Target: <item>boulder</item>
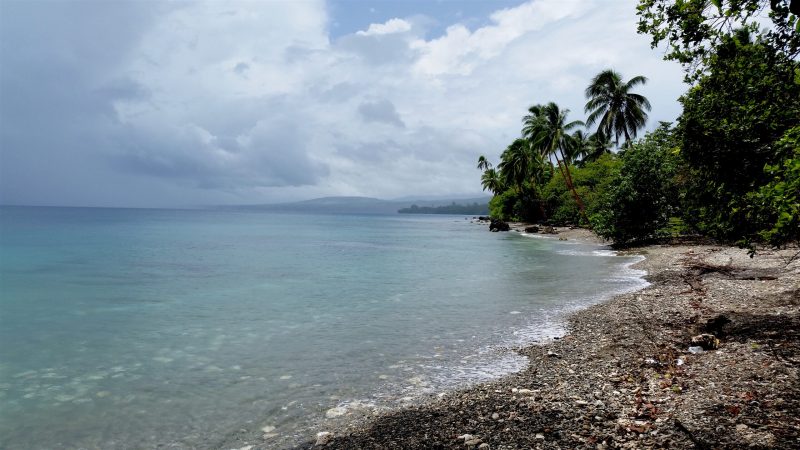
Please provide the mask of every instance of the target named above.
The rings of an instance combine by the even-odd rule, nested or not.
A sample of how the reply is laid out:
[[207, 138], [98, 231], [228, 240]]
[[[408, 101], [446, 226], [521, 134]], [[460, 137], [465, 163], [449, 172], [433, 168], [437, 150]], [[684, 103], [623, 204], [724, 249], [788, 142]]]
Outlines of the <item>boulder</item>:
[[539, 227], [537, 226], [529, 226], [524, 229], [524, 231], [527, 233], [538, 233], [539, 231]]
[[542, 229], [541, 233], [546, 234], [558, 234], [558, 233], [553, 226], [547, 226]]
[[510, 226], [505, 222], [501, 220], [497, 219], [491, 219], [490, 225], [489, 227], [490, 231], [494, 232], [501, 231], [510, 231]]

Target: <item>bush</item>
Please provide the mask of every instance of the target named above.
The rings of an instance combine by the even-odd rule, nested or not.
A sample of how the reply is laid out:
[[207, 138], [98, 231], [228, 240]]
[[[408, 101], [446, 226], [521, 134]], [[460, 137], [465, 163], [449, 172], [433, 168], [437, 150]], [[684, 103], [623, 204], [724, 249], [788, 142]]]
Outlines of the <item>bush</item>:
[[663, 124], [660, 128], [631, 145], [621, 157], [621, 166], [617, 176], [611, 180], [597, 210], [590, 218], [596, 232], [604, 238], [611, 239], [618, 244], [628, 244], [668, 235], [674, 228], [675, 222], [669, 222], [678, 209], [679, 195], [676, 179], [681, 163], [677, 150], [674, 133], [667, 124]]

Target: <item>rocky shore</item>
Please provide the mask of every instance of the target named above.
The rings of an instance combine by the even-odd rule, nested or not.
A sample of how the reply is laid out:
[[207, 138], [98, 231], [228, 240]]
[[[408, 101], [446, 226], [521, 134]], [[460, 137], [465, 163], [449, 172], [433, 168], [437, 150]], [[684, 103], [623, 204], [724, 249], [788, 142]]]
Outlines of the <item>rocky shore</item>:
[[[638, 267], [646, 270], [652, 286], [576, 313], [570, 320], [568, 335], [549, 343], [518, 350], [530, 358], [529, 369], [498, 381], [455, 392], [433, 402], [385, 414], [369, 422], [327, 434], [305, 448], [356, 449], [408, 448], [412, 449], [463, 448], [492, 449], [545, 448], [747, 448], [800, 449], [800, 260], [797, 249], [761, 251], [751, 260], [742, 249], [716, 246], [653, 246], [638, 251], [647, 257]], [[691, 340], [702, 333], [715, 337], [708, 343]]]
[[[735, 448], [800, 449], [800, 249], [760, 250], [752, 260], [742, 249], [709, 245], [662, 245], [634, 250], [647, 258], [633, 267], [646, 270], [651, 286], [575, 313], [570, 319], [566, 335], [553, 341], [517, 350], [531, 360], [528, 369], [493, 382], [454, 392], [424, 404], [404, 408], [319, 434], [315, 442], [309, 442], [299, 448], [352, 449], [540, 449], [684, 448], [713, 449]], [[560, 230], [559, 237], [589, 241], [596, 238], [584, 230]], [[268, 448], [254, 445], [250, 449]]]

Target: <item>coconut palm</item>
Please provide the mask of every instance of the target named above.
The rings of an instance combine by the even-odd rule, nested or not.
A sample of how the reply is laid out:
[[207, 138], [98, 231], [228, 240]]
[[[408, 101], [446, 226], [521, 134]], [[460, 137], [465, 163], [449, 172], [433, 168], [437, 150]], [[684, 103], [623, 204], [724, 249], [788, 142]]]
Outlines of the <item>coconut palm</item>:
[[501, 156], [501, 161], [498, 167], [502, 179], [506, 185], [514, 187], [519, 193], [524, 183], [531, 174], [531, 167], [533, 163], [533, 153], [530, 147], [529, 142], [524, 139], [517, 139], [508, 146]]
[[504, 190], [504, 185], [501, 178], [497, 172], [494, 168], [487, 168], [484, 172], [481, 178], [481, 183], [484, 191], [488, 189], [491, 192], [496, 195], [500, 193]]
[[533, 147], [538, 149], [541, 154], [548, 157], [554, 157], [568, 187], [572, 193], [584, 219], [588, 223], [585, 213], [585, 208], [581, 199], [574, 186], [565, 155], [573, 145], [572, 136], [568, 133], [575, 128], [584, 125], [581, 121], [567, 122], [568, 109], [560, 109], [556, 103], [551, 102], [546, 105], [535, 105], [528, 109], [531, 114], [524, 117], [523, 135], [530, 141]]
[[615, 140], [615, 145], [619, 148], [620, 138], [623, 135], [626, 143], [637, 136], [638, 130], [644, 126], [648, 117], [646, 111], [650, 111], [651, 105], [645, 96], [631, 92], [634, 87], [645, 84], [648, 78], [641, 76], [636, 76], [625, 83], [619, 73], [609, 69], [601, 72], [595, 76], [589, 86], [585, 89], [585, 94], [588, 100], [585, 106], [585, 112], [589, 114], [587, 120], [588, 127], [598, 122], [597, 133]]
[[569, 164], [574, 164], [577, 162], [583, 162], [592, 150], [591, 136], [583, 130], [579, 129], [572, 133], [569, 147], [568, 148], [565, 153], [566, 161]]
[[478, 159], [478, 163], [477, 168], [485, 171], [491, 168], [492, 164], [488, 161], [484, 155], [480, 155]]

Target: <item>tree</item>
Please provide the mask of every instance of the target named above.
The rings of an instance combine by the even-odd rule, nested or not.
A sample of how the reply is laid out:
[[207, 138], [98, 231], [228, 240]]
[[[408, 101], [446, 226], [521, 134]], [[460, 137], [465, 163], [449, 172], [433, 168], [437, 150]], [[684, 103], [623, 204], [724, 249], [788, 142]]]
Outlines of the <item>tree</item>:
[[524, 182], [532, 176], [533, 154], [527, 141], [523, 139], [516, 139], [506, 149], [501, 155], [501, 161], [498, 167], [500, 170], [502, 180], [507, 186], [514, 187], [517, 192], [521, 192]]
[[546, 105], [535, 105], [529, 108], [530, 114], [523, 117], [523, 134], [529, 141], [533, 147], [538, 149], [543, 156], [554, 157], [580, 210], [585, 222], [589, 223], [585, 213], [585, 208], [581, 199], [574, 187], [565, 155], [573, 145], [569, 132], [575, 128], [584, 125], [581, 121], [567, 122], [568, 109], [561, 110], [556, 103], [551, 102]]
[[621, 167], [614, 180], [610, 183], [598, 212], [592, 218], [594, 229], [600, 236], [612, 240], [617, 244], [629, 244], [634, 242], [643, 241], [663, 235], [670, 218], [678, 211], [679, 197], [678, 185], [675, 181], [681, 162], [674, 150], [677, 142], [669, 124], [663, 123], [658, 129], [628, 147], [622, 157]]
[[687, 192], [687, 221], [704, 233], [726, 241], [748, 241], [760, 228], [759, 222], [747, 219], [749, 194], [769, 182], [772, 178], [764, 169], [765, 165], [780, 166], [791, 156], [782, 151], [777, 143], [790, 128], [800, 125], [800, 79], [796, 79], [800, 64], [774, 52], [772, 48], [759, 39], [754, 40], [746, 29], [732, 35], [723, 37], [714, 54], [707, 59], [707, 72], [692, 89], [680, 99], [684, 107], [683, 113], [679, 120], [678, 131], [682, 155], [691, 167], [690, 188]]
[[641, 76], [636, 76], [625, 83], [619, 73], [612, 70], [604, 70], [594, 77], [590, 84], [585, 90], [585, 94], [588, 100], [585, 106], [585, 112], [589, 114], [587, 121], [587, 126], [598, 123], [597, 133], [608, 138], [614, 138], [616, 146], [619, 147], [620, 136], [624, 136], [626, 142], [636, 137], [638, 130], [644, 126], [648, 117], [646, 111], [650, 111], [651, 106], [648, 100], [642, 95], [631, 92], [634, 87], [645, 84], [648, 78]]
[[[707, 70], [710, 59], [716, 52], [717, 47], [723, 43], [725, 37], [731, 37], [738, 29], [744, 29], [757, 36], [774, 53], [792, 59], [796, 58], [800, 49], [800, 27], [797, 17], [800, 13], [800, 0], [640, 0], [636, 10], [639, 17], [638, 32], [652, 35], [651, 47], [655, 48], [664, 43], [668, 46], [665, 59], [678, 61], [685, 66], [687, 82], [697, 81]], [[765, 10], [771, 23], [769, 27], [765, 27], [764, 14]]]
[[484, 172], [481, 178], [481, 183], [484, 191], [488, 189], [491, 192], [496, 195], [504, 190], [504, 185], [497, 171], [493, 168], [487, 168]]
[[478, 163], [477, 168], [484, 171], [490, 169], [493, 165], [488, 161], [484, 155], [480, 155], [478, 159]]

